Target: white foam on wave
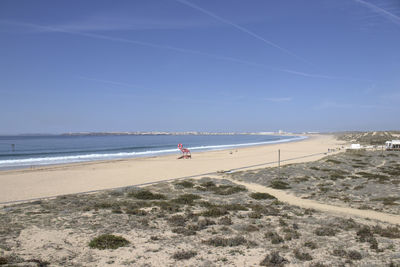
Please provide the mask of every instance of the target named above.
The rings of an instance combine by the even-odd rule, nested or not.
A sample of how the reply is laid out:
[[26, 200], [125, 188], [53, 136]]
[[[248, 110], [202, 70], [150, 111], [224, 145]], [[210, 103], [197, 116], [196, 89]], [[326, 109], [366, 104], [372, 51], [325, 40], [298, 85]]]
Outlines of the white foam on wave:
[[[19, 167], [37, 165], [46, 165], [66, 163], [70, 163], [88, 161], [100, 160], [117, 159], [155, 155], [165, 154], [177, 152], [180, 150], [178, 149], [167, 149], [163, 150], [157, 150], [134, 152], [123, 152], [115, 153], [99, 154], [101, 153], [93, 154], [89, 154], [66, 156], [44, 157], [33, 158], [19, 159], [14, 159], [0, 160], [0, 168], [15, 167]], [[187, 147], [191, 150], [220, 150], [225, 148], [229, 148], [251, 146], [270, 144], [282, 143], [305, 139], [308, 137], [300, 136], [286, 139], [269, 141], [261, 142], [247, 143], [237, 144], [217, 145], [203, 146], [191, 147]]]
[[200, 150], [207, 149], [205, 150], [212, 149], [218, 149], [235, 147], [252, 146], [269, 144], [273, 144], [289, 142], [306, 139], [308, 137], [302, 136], [297, 137], [279, 140], [275, 140], [260, 142], [249, 143], [237, 144], [219, 145], [207, 146], [189, 147], [189, 149], [194, 150]]
[[119, 158], [124, 158], [135, 157], [145, 155], [168, 153], [180, 151], [177, 149], [170, 149], [168, 150], [142, 151], [143, 152], [124, 152], [105, 154], [90, 154], [69, 156], [47, 157], [34, 158], [20, 159], [0, 160], [0, 167], [24, 166], [35, 165], [42, 165], [62, 163], [78, 162], [82, 161], [101, 160]]

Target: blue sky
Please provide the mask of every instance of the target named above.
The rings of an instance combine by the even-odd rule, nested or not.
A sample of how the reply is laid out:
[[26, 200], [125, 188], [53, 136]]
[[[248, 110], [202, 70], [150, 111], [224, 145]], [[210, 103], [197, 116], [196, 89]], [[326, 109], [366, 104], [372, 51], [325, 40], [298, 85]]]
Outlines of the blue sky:
[[270, 131], [281, 129], [288, 131], [322, 131], [399, 129], [400, 97], [400, 2], [396, 0], [296, 0], [266, 1], [212, 0], [57, 1], [1, 0], [0, 8], [0, 134], [35, 133], [56, 133], [86, 131]]

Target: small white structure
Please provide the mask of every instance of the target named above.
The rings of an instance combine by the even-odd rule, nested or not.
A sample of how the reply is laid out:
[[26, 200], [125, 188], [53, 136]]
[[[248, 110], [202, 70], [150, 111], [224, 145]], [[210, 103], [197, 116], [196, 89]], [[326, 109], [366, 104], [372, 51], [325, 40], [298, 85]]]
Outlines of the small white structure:
[[391, 141], [387, 141], [385, 142], [386, 150], [399, 150], [400, 152], [400, 140], [393, 140]]
[[350, 147], [347, 147], [346, 150], [347, 151], [364, 150], [365, 150], [365, 148], [359, 144], [351, 144]]
[[361, 149], [362, 148], [360, 144], [351, 144], [350, 149]]

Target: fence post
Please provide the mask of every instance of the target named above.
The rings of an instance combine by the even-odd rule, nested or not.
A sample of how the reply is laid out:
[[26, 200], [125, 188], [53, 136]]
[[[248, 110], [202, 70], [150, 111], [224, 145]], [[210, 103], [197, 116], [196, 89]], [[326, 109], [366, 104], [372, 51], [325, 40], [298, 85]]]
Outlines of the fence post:
[[278, 178], [280, 179], [281, 178], [280, 175], [280, 149], [278, 149]]

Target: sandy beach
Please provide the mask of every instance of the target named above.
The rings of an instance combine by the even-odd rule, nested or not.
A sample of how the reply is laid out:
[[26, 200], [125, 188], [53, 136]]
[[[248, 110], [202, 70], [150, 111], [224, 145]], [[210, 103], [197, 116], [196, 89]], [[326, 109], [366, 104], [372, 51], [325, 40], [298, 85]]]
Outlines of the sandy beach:
[[[344, 142], [336, 140], [334, 136], [328, 135], [311, 135], [307, 139], [295, 142], [216, 151], [196, 153], [192, 155], [192, 159], [177, 160], [178, 154], [158, 157], [141, 158], [62, 165], [39, 167], [31, 169], [0, 171], [0, 203], [61, 195], [141, 184], [219, 171], [223, 171], [270, 162], [278, 161], [278, 150], [280, 150], [282, 165], [290, 163], [313, 161], [326, 155], [322, 154], [288, 161], [284, 160], [313, 154], [326, 152], [330, 149], [340, 148]], [[269, 164], [264, 167], [275, 166], [278, 164]]]

